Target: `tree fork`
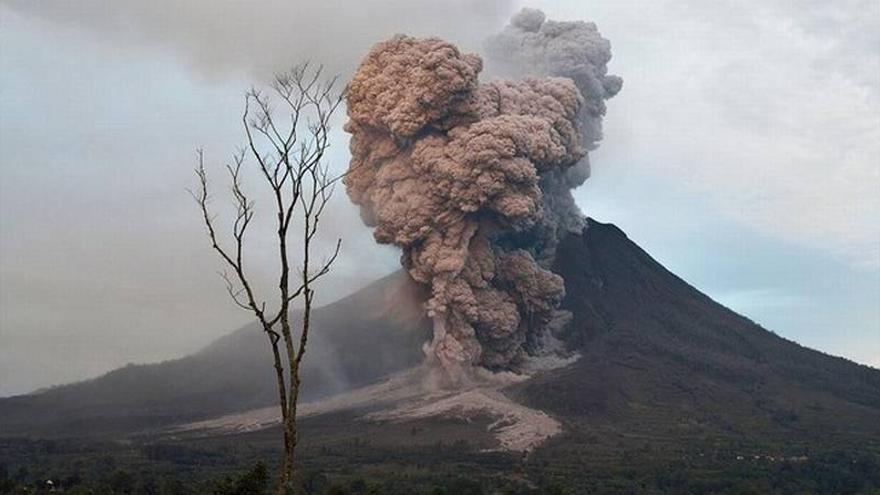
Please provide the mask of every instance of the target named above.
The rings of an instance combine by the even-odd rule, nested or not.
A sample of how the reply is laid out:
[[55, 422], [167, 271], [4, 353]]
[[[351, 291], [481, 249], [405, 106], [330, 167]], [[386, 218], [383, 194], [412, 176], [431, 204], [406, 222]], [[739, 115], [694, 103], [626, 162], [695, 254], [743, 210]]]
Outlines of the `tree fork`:
[[[232, 228], [233, 248], [224, 247], [217, 234], [214, 217], [209, 210], [208, 183], [203, 151], [199, 150], [196, 172], [198, 188], [190, 192], [198, 205], [212, 248], [234, 275], [221, 272], [227, 291], [235, 304], [253, 313], [268, 338], [273, 358], [283, 432], [283, 446], [276, 495], [286, 495], [295, 473], [295, 450], [299, 438], [296, 417], [301, 382], [300, 367], [307, 345], [314, 290], [311, 285], [329, 272], [340, 251], [341, 239], [337, 239], [332, 255], [313, 267], [310, 260], [312, 241], [317, 232], [320, 218], [333, 193], [335, 184], [343, 177], [331, 175], [323, 159], [329, 146], [330, 121], [342, 100], [343, 94], [334, 90], [336, 78], [322, 80], [322, 67], [311, 69], [308, 64], [299, 64], [286, 73], [277, 75], [272, 86], [275, 96], [283, 102], [291, 124], [284, 130], [274, 116], [269, 98], [253, 88], [246, 95], [242, 118], [247, 144], [226, 167], [231, 179], [231, 189], [236, 213]], [[241, 172], [247, 157], [257, 163], [261, 178], [274, 198], [279, 267], [278, 280], [278, 309], [270, 315], [266, 309], [267, 302], [258, 298], [248, 277], [243, 258], [245, 235], [255, 214], [254, 205], [243, 188]], [[295, 288], [291, 287], [288, 234], [291, 221], [296, 216], [303, 221], [302, 265]], [[304, 302], [298, 339], [294, 337], [290, 319], [290, 304], [301, 296]], [[286, 370], [281, 348], [281, 339], [286, 357]]]

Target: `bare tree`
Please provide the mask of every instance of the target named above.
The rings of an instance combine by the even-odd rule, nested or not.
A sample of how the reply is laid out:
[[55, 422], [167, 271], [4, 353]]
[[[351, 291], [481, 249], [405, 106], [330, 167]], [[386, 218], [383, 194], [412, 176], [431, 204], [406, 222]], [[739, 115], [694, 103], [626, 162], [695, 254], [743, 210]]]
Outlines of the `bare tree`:
[[[341, 239], [337, 240], [329, 255], [314, 263], [313, 249], [321, 218], [340, 176], [332, 176], [324, 159], [329, 146], [330, 120], [342, 101], [342, 92], [335, 90], [336, 78], [323, 79], [321, 67], [313, 68], [305, 63], [275, 77], [270, 97], [252, 88], [246, 95], [242, 119], [247, 143], [226, 166], [231, 182], [231, 190], [236, 213], [231, 232], [233, 241], [231, 247], [223, 244], [217, 233], [215, 218], [209, 209], [210, 195], [203, 150], [197, 152], [197, 189], [191, 192], [199, 207], [213, 248], [219, 255], [226, 269], [221, 273], [230, 296], [237, 305], [255, 315], [271, 347], [283, 427], [283, 453], [277, 492], [284, 495], [293, 476], [298, 435], [296, 416], [301, 383], [300, 370], [309, 335], [311, 310], [315, 292], [314, 283], [328, 273], [339, 252]], [[279, 269], [277, 311], [267, 309], [266, 301], [258, 297], [246, 270], [243, 255], [246, 235], [255, 215], [254, 203], [243, 188], [242, 166], [251, 160], [256, 163], [261, 179], [270, 190], [276, 219]], [[290, 305], [299, 297], [303, 306], [297, 336], [290, 320]], [[298, 246], [301, 266], [291, 269], [291, 244]], [[278, 119], [272, 107], [273, 101], [280, 101], [289, 122]]]

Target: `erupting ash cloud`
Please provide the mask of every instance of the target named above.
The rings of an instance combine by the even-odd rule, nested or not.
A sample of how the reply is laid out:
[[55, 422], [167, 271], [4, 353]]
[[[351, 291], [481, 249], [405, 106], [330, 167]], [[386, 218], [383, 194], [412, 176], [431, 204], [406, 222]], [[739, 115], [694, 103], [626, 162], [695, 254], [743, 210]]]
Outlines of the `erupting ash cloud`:
[[[578, 119], [582, 145], [589, 151], [597, 147], [602, 138], [602, 119], [606, 111], [605, 101], [620, 92], [623, 82], [621, 78], [607, 73], [607, 65], [611, 58], [610, 42], [599, 34], [595, 23], [580, 21], [558, 21], [546, 20], [544, 13], [536, 9], [524, 8], [512, 18], [509, 24], [499, 33], [489, 38], [485, 44], [491, 72], [507, 77], [544, 76], [567, 77], [574, 82], [584, 99]], [[557, 231], [556, 237], [561, 238], [567, 232], [580, 232], [584, 226], [584, 217], [576, 205], [570, 191], [583, 184], [590, 175], [590, 158], [586, 154], [577, 164], [564, 170], [541, 175], [541, 188], [545, 194], [546, 224]], [[547, 248], [545, 258], [552, 261], [554, 250]]]
[[620, 89], [620, 78], [605, 75], [610, 53], [608, 44], [589, 23], [546, 23], [539, 11], [525, 10], [513, 18], [513, 24], [489, 41], [490, 52], [510, 71], [527, 62], [539, 77], [478, 83], [483, 61], [477, 55], [461, 53], [454, 45], [436, 38], [420, 39], [400, 35], [376, 45], [362, 62], [347, 89], [348, 122], [345, 128], [351, 135], [351, 164], [344, 184], [378, 242], [401, 246], [403, 265], [415, 280], [431, 288], [426, 308], [434, 323], [433, 340], [425, 346], [428, 361], [445, 372], [445, 378], [456, 383], [476, 364], [490, 369], [516, 369], [527, 355], [537, 352], [550, 331], [564, 323], [569, 315], [557, 309], [564, 295], [563, 279], [548, 269], [561, 232], [582, 227], [582, 217], [568, 191], [585, 180], [586, 152], [600, 139], [600, 119], [605, 110], [604, 100]]

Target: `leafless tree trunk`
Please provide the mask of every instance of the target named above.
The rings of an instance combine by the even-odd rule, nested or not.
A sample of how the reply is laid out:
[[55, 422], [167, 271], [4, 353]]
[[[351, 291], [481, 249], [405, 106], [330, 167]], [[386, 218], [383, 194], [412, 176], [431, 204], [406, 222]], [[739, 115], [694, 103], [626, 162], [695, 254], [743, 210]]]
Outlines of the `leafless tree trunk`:
[[[338, 238], [331, 254], [317, 263], [313, 261], [312, 249], [322, 216], [340, 176], [332, 176], [323, 158], [329, 146], [330, 120], [340, 104], [343, 94], [335, 89], [336, 78], [323, 79], [321, 67], [313, 69], [307, 64], [301, 64], [274, 79], [271, 98], [253, 89], [246, 94], [242, 119], [248, 144], [227, 165], [236, 212], [232, 228], [233, 247], [223, 245], [217, 233], [215, 219], [209, 208], [209, 187], [202, 149], [197, 152], [198, 164], [196, 170], [199, 185], [192, 193], [199, 207], [213, 248], [219, 255], [227, 269], [221, 273], [230, 296], [237, 305], [255, 314], [271, 347], [283, 427], [283, 452], [277, 494], [285, 494], [293, 476], [298, 435], [296, 417], [301, 380], [300, 370], [310, 330], [310, 315], [315, 292], [314, 282], [328, 273], [339, 252], [342, 240]], [[246, 271], [243, 257], [245, 238], [255, 213], [254, 204], [243, 188], [242, 166], [249, 160], [256, 161], [262, 181], [269, 186], [276, 218], [279, 270], [277, 311], [267, 311], [266, 300], [258, 298]], [[290, 306], [298, 298], [302, 298], [303, 307], [297, 336], [290, 320]], [[290, 122], [281, 122], [273, 111], [272, 102], [280, 100]], [[300, 248], [301, 266], [291, 270], [291, 243]]]

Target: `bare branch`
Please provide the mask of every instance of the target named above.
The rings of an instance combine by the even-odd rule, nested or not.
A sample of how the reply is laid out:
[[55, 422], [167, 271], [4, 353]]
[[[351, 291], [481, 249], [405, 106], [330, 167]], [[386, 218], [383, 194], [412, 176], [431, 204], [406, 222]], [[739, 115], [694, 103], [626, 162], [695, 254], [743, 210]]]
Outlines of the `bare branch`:
[[[209, 196], [207, 175], [204, 165], [204, 152], [200, 148], [197, 152], [198, 165], [195, 171], [198, 181], [198, 189], [190, 192], [199, 206], [206, 229], [213, 248], [227, 265], [234, 270], [247, 298], [247, 307], [252, 310], [261, 322], [265, 320], [264, 313], [257, 304], [252, 289], [245, 275], [241, 259], [241, 255], [243, 243], [243, 229], [236, 239], [236, 254], [234, 258], [219, 243], [214, 225], [214, 219], [209, 211], [208, 204]], [[249, 219], [243, 223], [242, 229], [246, 228]], [[252, 215], [244, 215], [248, 218], [252, 218]]]
[[[341, 238], [337, 241], [332, 254], [313, 266], [312, 251], [325, 209], [332, 197], [336, 184], [344, 175], [333, 176], [324, 160], [330, 145], [331, 122], [342, 101], [344, 91], [336, 91], [337, 77], [324, 79], [322, 67], [303, 63], [275, 76], [269, 96], [253, 88], [246, 93], [241, 120], [246, 140], [245, 146], [236, 153], [226, 168], [231, 184], [230, 188], [235, 214], [231, 224], [231, 248], [221, 245], [209, 204], [209, 191], [203, 151], [198, 151], [197, 188], [190, 192], [198, 205], [213, 249], [218, 253], [226, 268], [219, 273], [234, 304], [255, 314], [268, 338], [272, 352], [283, 422], [284, 440], [281, 485], [292, 476], [294, 448], [297, 442], [296, 416], [300, 383], [299, 370], [307, 345], [315, 291], [312, 285], [320, 278], [328, 274], [341, 249]], [[278, 260], [278, 311], [268, 315], [265, 301], [257, 301], [244, 267], [245, 240], [255, 214], [255, 206], [244, 187], [244, 169], [250, 158], [256, 163], [264, 184], [273, 199]], [[292, 272], [290, 264], [290, 227], [295, 218], [302, 223], [302, 231], [292, 239], [301, 247], [301, 268]], [[290, 314], [291, 303], [299, 297], [304, 301], [298, 336], [294, 335]], [[280, 107], [288, 115], [285, 119], [276, 119], [272, 98], [282, 101]]]

